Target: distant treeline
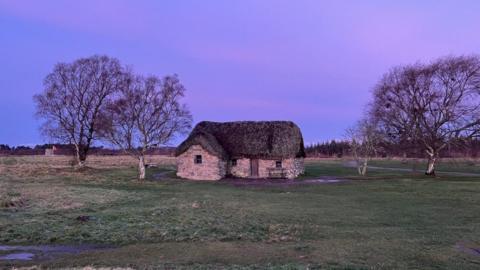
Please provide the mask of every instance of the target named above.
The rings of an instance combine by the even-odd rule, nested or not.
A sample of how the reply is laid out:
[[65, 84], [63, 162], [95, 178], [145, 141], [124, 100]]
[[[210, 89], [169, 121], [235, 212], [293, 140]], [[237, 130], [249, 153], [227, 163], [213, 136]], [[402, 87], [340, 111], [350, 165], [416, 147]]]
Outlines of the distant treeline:
[[[75, 150], [73, 145], [63, 144], [48, 144], [36, 145], [32, 147], [20, 145], [21, 146], [11, 146], [4, 144], [0, 144], [0, 155], [45, 155], [45, 150], [55, 147], [54, 155], [74, 155]], [[94, 155], [121, 155], [125, 154], [122, 150], [105, 148], [102, 146], [97, 147], [92, 147], [90, 151]], [[158, 147], [147, 150], [147, 154], [152, 155], [174, 155], [175, 147]]]
[[[332, 140], [327, 142], [317, 143], [306, 146], [305, 150], [307, 157], [335, 157], [339, 158], [351, 155], [351, 145], [349, 141], [343, 140]], [[59, 155], [74, 155], [74, 146], [62, 144], [47, 144], [37, 145], [33, 147], [27, 146], [11, 146], [4, 144], [0, 144], [0, 155], [45, 155], [45, 149], [51, 149], [54, 145], [56, 149], [54, 154]], [[476, 140], [462, 141], [449, 145], [440, 157], [469, 157], [473, 158], [480, 157], [480, 140]], [[420, 153], [416, 151], [417, 147], [410, 147], [390, 145], [383, 145], [377, 153], [376, 157], [394, 157], [421, 158], [425, 157], [425, 153]], [[104, 148], [103, 146], [98, 146], [91, 149], [93, 155], [124, 155], [123, 151], [115, 149]], [[175, 147], [159, 147], [148, 150], [148, 155], [174, 155]]]
[[306, 146], [305, 150], [307, 157], [341, 157], [350, 153], [350, 143], [347, 141], [340, 141], [332, 140], [328, 142], [326, 142], [313, 144]]
[[[339, 141], [333, 140], [327, 142], [317, 143], [306, 146], [305, 150], [307, 157], [335, 157], [339, 158], [351, 155], [351, 143], [346, 140], [341, 140]], [[475, 158], [480, 157], [480, 139], [473, 139], [471, 140], [459, 140], [456, 142], [448, 145], [444, 152], [441, 153], [440, 157], [462, 157]], [[418, 151], [419, 148], [414, 146], [396, 145], [385, 145], [387, 144], [381, 146], [376, 154], [376, 157], [395, 157], [418, 158], [425, 158], [425, 153]]]

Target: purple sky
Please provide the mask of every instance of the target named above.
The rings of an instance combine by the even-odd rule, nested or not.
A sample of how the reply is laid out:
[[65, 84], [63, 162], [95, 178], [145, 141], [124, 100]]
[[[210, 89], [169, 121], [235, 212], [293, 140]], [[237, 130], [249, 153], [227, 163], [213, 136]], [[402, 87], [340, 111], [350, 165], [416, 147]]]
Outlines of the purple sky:
[[47, 141], [39, 135], [32, 96], [42, 90], [42, 80], [52, 69], [55, 63], [98, 54], [105, 54], [118, 58], [141, 73], [162, 75], [176, 72], [188, 90], [186, 100], [197, 122], [203, 120], [223, 121], [244, 120], [293, 120], [302, 129], [306, 143], [343, 137], [344, 130], [358, 119], [370, 97], [370, 90], [383, 73], [395, 65], [423, 61], [450, 54], [465, 54], [480, 53], [480, 1], [347, 1], [217, 0], [120, 1], [116, 0], [38, 1], [0, 0], [0, 142], [13, 145], [42, 143]]

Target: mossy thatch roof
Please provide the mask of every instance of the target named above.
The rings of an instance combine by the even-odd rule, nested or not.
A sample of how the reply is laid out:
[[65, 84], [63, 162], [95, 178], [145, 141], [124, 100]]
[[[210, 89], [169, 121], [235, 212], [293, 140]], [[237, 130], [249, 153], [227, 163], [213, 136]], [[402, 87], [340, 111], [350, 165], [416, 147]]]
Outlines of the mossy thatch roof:
[[177, 147], [176, 156], [180, 155], [193, 145], [200, 145], [209, 152], [224, 159], [239, 158], [258, 158], [273, 159], [282, 158], [305, 157], [303, 140], [301, 132], [297, 125], [290, 121], [261, 121], [257, 122], [253, 121], [225, 122], [224, 123], [203, 121], [197, 124], [187, 139]]

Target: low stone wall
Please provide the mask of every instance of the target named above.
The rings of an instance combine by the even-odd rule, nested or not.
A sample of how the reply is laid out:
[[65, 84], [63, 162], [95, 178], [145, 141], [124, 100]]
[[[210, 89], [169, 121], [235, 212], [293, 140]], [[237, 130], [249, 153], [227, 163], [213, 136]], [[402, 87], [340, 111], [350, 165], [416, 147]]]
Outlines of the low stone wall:
[[[225, 176], [226, 172], [226, 162], [222, 161], [218, 157], [211, 154], [199, 145], [192, 145], [189, 149], [179, 156], [177, 158], [177, 176], [188, 179], [197, 180], [220, 180]], [[202, 164], [195, 164], [194, 160], [196, 155], [202, 155]]]

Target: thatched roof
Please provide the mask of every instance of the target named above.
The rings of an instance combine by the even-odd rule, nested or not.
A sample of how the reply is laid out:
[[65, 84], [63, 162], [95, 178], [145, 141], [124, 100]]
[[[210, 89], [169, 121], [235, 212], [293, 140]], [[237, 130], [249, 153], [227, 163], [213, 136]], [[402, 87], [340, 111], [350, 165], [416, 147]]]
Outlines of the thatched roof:
[[224, 123], [203, 121], [197, 124], [187, 139], [177, 147], [176, 156], [180, 155], [193, 145], [200, 145], [212, 154], [216, 155], [224, 159], [239, 158], [243, 157], [250, 158], [262, 158], [271, 159], [282, 158], [305, 157], [303, 140], [301, 132], [297, 125], [290, 121], [261, 121], [257, 122], [251, 121], [229, 122]]

